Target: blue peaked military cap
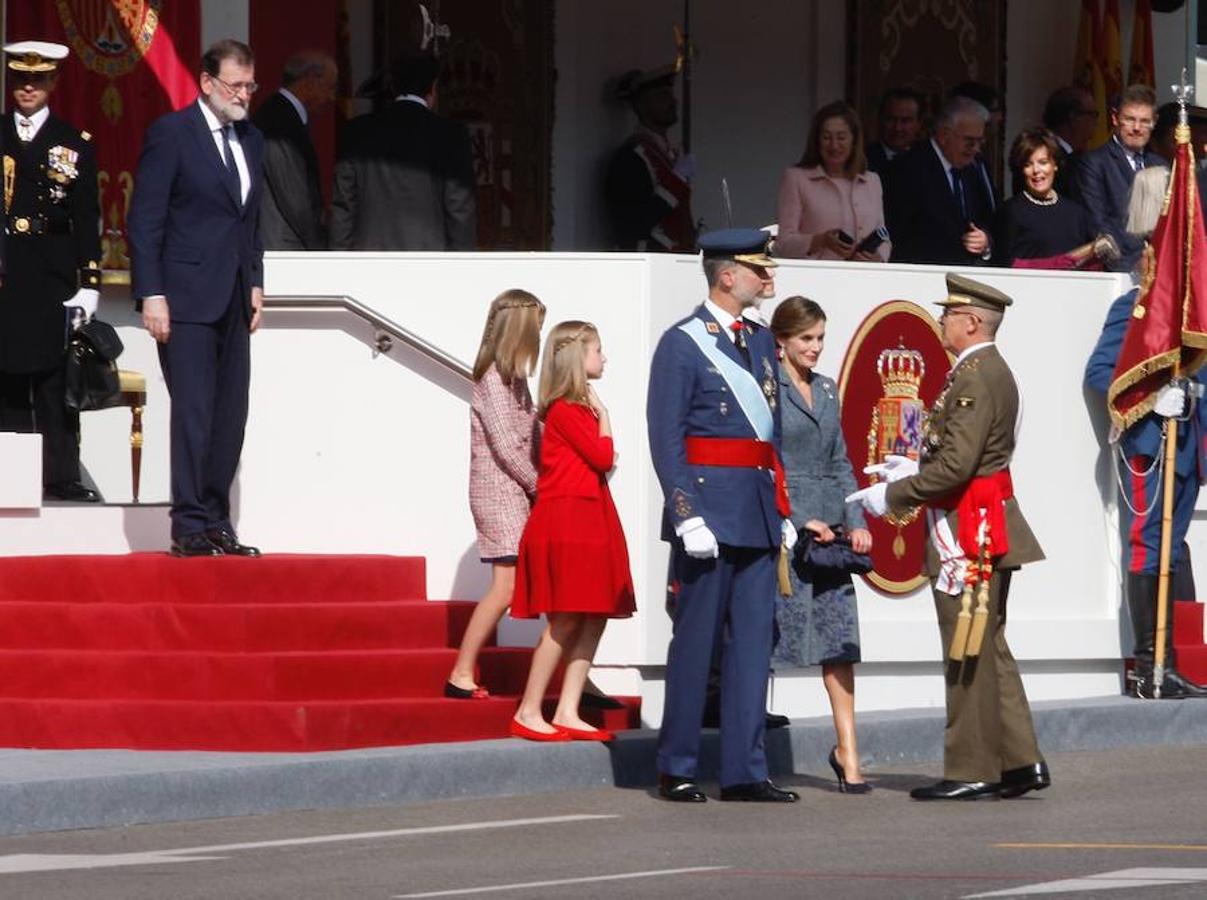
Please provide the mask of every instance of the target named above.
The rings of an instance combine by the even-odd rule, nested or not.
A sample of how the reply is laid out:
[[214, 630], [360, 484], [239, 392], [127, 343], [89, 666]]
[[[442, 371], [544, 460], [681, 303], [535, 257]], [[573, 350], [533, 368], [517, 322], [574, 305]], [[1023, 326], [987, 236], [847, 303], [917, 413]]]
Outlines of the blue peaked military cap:
[[700, 236], [698, 240], [699, 248], [706, 258], [730, 258], [735, 260], [765, 267], [774, 267], [778, 264], [770, 257], [771, 234], [764, 230], [749, 228], [732, 228], [713, 231]]

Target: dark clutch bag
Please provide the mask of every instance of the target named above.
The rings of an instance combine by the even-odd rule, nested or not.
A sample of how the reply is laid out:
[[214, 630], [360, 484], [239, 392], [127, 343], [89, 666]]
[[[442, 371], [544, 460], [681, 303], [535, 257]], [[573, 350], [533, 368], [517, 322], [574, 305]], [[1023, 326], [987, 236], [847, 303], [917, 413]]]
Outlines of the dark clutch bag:
[[68, 344], [65, 372], [66, 387], [65, 396], [67, 406], [80, 411], [100, 409], [114, 405], [120, 398], [120, 381], [116, 360], [124, 348], [114, 328], [109, 324], [93, 318], [73, 331]]
[[817, 542], [814, 533], [804, 528], [799, 529], [799, 539], [795, 549], [798, 563], [807, 568], [816, 569], [824, 569], [860, 575], [873, 571], [873, 563], [870, 555], [858, 553], [852, 549], [850, 539], [841, 526], [832, 527], [835, 534], [835, 540], [825, 544]]

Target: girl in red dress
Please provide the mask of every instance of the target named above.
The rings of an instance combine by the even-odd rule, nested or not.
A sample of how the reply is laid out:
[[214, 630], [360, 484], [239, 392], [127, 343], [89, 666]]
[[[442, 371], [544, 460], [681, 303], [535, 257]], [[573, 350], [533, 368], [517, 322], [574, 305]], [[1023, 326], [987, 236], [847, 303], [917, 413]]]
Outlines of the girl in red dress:
[[[597, 330], [589, 323], [569, 320], [554, 327], [546, 341], [539, 390], [538, 414], [544, 420], [536, 501], [521, 539], [511, 616], [521, 619], [547, 615], [548, 624], [534, 653], [525, 692], [510, 728], [512, 735], [538, 741], [611, 740], [611, 733], [591, 726], [579, 717], [579, 701], [607, 617], [627, 617], [636, 609], [625, 538], [605, 479], [615, 461], [609, 414], [588, 382], [601, 377], [605, 362]], [[542, 715], [542, 699], [560, 661], [565, 665], [562, 689], [551, 725]]]

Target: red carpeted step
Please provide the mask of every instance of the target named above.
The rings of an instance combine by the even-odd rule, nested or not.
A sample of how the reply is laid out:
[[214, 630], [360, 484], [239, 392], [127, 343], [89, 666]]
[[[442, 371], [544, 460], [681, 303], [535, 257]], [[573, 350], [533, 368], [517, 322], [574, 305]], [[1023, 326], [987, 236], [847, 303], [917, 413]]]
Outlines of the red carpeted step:
[[1199, 684], [1207, 684], [1207, 647], [1200, 643], [1196, 646], [1176, 646], [1177, 669], [1183, 676]]
[[[457, 653], [452, 647], [406, 650], [325, 652], [227, 653], [99, 651], [0, 651], [0, 697], [142, 700], [201, 700], [209, 698], [231, 701], [298, 701], [347, 699], [439, 697]], [[525, 648], [486, 648], [479, 658], [481, 680], [495, 693], [515, 695], [522, 692], [532, 652]]]
[[425, 561], [418, 557], [372, 556], [320, 556], [273, 554], [260, 559], [220, 558], [176, 559], [164, 553], [145, 553], [116, 556], [53, 556], [0, 558], [0, 601], [51, 601], [127, 603], [285, 603], [349, 601], [370, 602], [426, 598]]
[[1178, 601], [1173, 604], [1174, 613], [1173, 620], [1174, 641], [1175, 645], [1202, 645], [1204, 641], [1204, 607], [1202, 603], [1187, 601]]
[[475, 604], [466, 602], [414, 600], [366, 603], [345, 601], [315, 603], [227, 604], [105, 603], [35, 602], [11, 601], [1, 606], [0, 649], [183, 650], [206, 651], [266, 651], [456, 647]]

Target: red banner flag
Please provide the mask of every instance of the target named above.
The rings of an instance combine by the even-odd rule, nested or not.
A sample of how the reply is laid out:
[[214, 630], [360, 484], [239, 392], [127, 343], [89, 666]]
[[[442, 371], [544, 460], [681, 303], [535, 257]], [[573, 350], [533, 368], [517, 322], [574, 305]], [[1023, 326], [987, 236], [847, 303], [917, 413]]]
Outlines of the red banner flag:
[[1136, 0], [1133, 23], [1128, 83], [1155, 86], [1155, 80], [1151, 0]]
[[1082, 0], [1082, 7], [1079, 21], [1078, 36], [1074, 60], [1073, 83], [1084, 87], [1094, 98], [1094, 105], [1100, 112], [1094, 135], [1091, 137], [1090, 146], [1095, 147], [1103, 143], [1109, 136], [1108, 98], [1102, 63], [1104, 55], [1102, 40], [1102, 25], [1098, 0]]
[[1189, 128], [1181, 124], [1176, 129], [1177, 149], [1164, 209], [1145, 252], [1147, 265], [1107, 396], [1110, 415], [1116, 425], [1124, 429], [1152, 410], [1157, 391], [1175, 375], [1192, 375], [1207, 358], [1207, 235], [1200, 212]]
[[192, 102], [196, 97], [200, 50], [200, 0], [47, 0], [8, 4], [7, 37], [8, 41], [41, 40], [65, 43], [72, 52], [60, 66], [58, 83], [49, 103], [54, 114], [91, 135], [97, 153], [100, 200], [103, 220], [103, 269], [128, 270], [125, 222], [133, 186], [133, 176], [146, 127], [158, 116]]

